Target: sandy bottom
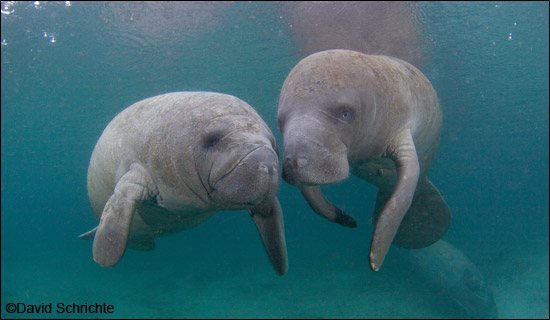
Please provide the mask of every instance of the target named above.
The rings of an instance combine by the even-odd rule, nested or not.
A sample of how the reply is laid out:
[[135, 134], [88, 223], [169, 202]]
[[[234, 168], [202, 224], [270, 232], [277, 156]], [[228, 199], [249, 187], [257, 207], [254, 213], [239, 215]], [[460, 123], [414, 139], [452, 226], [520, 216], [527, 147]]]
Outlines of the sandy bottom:
[[[73, 257], [59, 256], [54, 252], [29, 257], [24, 255], [4, 256], [2, 262], [2, 318], [88, 318], [92, 317], [107, 318], [453, 318], [458, 316], [448, 312], [445, 306], [446, 302], [433, 295], [400, 260], [398, 254], [391, 254], [380, 272], [374, 273], [368, 268], [367, 256], [357, 258], [357, 253], [348, 251], [346, 256], [337, 250], [305, 250], [299, 253], [299, 248], [289, 248], [290, 272], [282, 277], [275, 274], [259, 244], [240, 250], [216, 246], [209, 248], [184, 248], [178, 253], [167, 247], [147, 253], [128, 251], [123, 262], [112, 269], [101, 268], [91, 261], [90, 242], [79, 242]], [[501, 318], [549, 318], [549, 252], [517, 252], [508, 252], [489, 257], [480, 268], [486, 273], [488, 283], [494, 294]], [[69, 314], [56, 312], [56, 303], [99, 304], [107, 303], [114, 306], [113, 314]], [[28, 304], [53, 304], [52, 313], [6, 313], [7, 303], [19, 303]]]

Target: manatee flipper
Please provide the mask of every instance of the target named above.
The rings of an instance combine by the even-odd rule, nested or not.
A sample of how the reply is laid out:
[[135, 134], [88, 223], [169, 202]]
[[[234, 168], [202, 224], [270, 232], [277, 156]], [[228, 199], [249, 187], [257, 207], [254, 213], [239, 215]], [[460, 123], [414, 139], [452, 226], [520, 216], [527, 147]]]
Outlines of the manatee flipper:
[[354, 217], [347, 214], [333, 204], [324, 197], [321, 190], [319, 185], [314, 186], [300, 185], [298, 187], [300, 191], [312, 209], [319, 215], [331, 221], [347, 227], [353, 228], [357, 228], [357, 223]]
[[388, 147], [385, 155], [394, 161], [397, 173], [397, 179], [394, 190], [379, 215], [376, 223], [371, 245], [370, 256], [370, 266], [373, 271], [378, 271], [381, 266], [400, 225], [402, 220], [411, 204], [419, 177], [420, 170], [416, 150], [410, 129], [406, 129], [396, 136], [392, 141]]
[[[150, 251], [154, 250], [155, 246], [154, 241], [154, 237], [151, 235], [145, 235], [138, 238], [130, 237], [127, 243], [127, 247], [134, 250], [145, 251]], [[85, 233], [78, 236], [80, 239], [93, 241], [97, 230], [97, 226], [91, 230]]]
[[153, 200], [157, 196], [158, 192], [152, 179], [149, 174], [141, 165], [135, 163], [131, 165], [130, 170], [121, 177], [116, 185], [113, 193], [105, 205], [95, 234], [93, 246], [93, 258], [99, 264], [105, 267], [112, 267], [118, 263], [125, 251], [128, 241], [131, 223], [136, 211], [139, 201]]
[[78, 236], [79, 239], [88, 240], [92, 240], [94, 239], [97, 228], [97, 226], [89, 231]]
[[283, 275], [287, 273], [288, 269], [288, 260], [284, 228], [283, 213], [279, 202], [276, 197], [271, 203], [267, 203], [261, 204], [249, 210], [252, 218], [259, 232], [266, 251], [274, 267], [279, 274]]
[[[451, 220], [451, 215], [449, 207], [435, 186], [425, 177], [418, 182], [411, 206], [403, 219], [392, 244], [405, 248], [414, 249], [420, 249], [429, 246], [442, 238], [450, 226]], [[373, 222], [375, 225], [379, 215], [384, 205], [390, 197], [390, 192], [379, 189], [373, 216]]]

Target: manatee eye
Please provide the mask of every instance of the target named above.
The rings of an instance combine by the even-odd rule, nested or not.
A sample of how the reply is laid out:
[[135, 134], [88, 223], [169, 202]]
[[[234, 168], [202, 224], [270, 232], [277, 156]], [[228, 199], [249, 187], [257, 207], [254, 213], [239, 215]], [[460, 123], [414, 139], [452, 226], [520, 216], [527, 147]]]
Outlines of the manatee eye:
[[346, 105], [342, 105], [344, 106], [340, 106], [337, 108], [336, 117], [340, 120], [347, 122], [351, 121], [353, 117], [353, 113], [352, 109], [348, 106]]
[[222, 132], [214, 132], [206, 135], [206, 136], [203, 143], [204, 143], [205, 148], [210, 149], [216, 146], [223, 136]]
[[208, 140], [207, 144], [207, 148], [211, 148], [215, 146], [218, 142], [220, 140], [216, 139], [211, 139], [209, 140]]
[[341, 118], [345, 120], [347, 120], [351, 115], [351, 114], [348, 110], [344, 110], [343, 112], [342, 110]]

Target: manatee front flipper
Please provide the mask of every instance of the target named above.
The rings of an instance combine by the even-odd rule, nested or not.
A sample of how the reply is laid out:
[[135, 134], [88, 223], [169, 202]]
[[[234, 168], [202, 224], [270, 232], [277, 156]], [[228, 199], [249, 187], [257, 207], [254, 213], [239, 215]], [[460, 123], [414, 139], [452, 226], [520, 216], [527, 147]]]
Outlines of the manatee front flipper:
[[264, 247], [274, 267], [279, 274], [283, 275], [287, 273], [288, 269], [288, 260], [285, 236], [283, 216], [282, 210], [279, 202], [276, 197], [271, 203], [267, 203], [261, 204], [249, 210], [252, 218], [259, 232], [263, 242]]
[[[435, 186], [425, 177], [417, 185], [412, 203], [403, 220], [392, 243], [398, 246], [411, 249], [418, 249], [427, 247], [439, 240], [446, 232], [450, 226], [451, 220], [451, 215], [449, 207]], [[380, 189], [377, 198], [373, 216], [373, 222], [375, 225], [379, 215], [384, 205], [390, 197], [390, 193]]]
[[107, 267], [112, 267], [118, 263], [125, 251], [127, 245], [130, 228], [131, 223], [137, 208], [138, 202], [148, 200], [153, 200], [159, 192], [149, 174], [141, 165], [135, 163], [131, 165], [130, 170], [123, 175], [116, 184], [114, 192], [105, 205], [100, 221], [95, 234], [93, 246], [93, 257], [96, 262], [102, 266]]
[[96, 227], [91, 230], [78, 236], [79, 239], [88, 240], [93, 240], [95, 236], [96, 230], [97, 232], [97, 227]]
[[402, 220], [411, 204], [419, 176], [420, 169], [415, 147], [409, 128], [395, 137], [387, 148], [385, 155], [394, 161], [397, 173], [397, 181], [393, 192], [379, 215], [376, 223], [371, 245], [370, 256], [370, 265], [372, 270], [378, 271], [381, 266], [400, 225]]
[[[154, 250], [155, 245], [154, 243], [154, 239], [152, 235], [144, 235], [137, 238], [133, 237], [129, 237], [126, 247], [134, 250], [145, 251], [150, 251]], [[95, 234], [97, 230], [97, 226], [91, 230], [85, 233], [78, 236], [80, 239], [93, 241], [95, 237]]]
[[357, 223], [353, 216], [347, 214], [326, 199], [322, 193], [320, 186], [313, 186], [299, 185], [298, 187], [303, 196], [306, 200], [312, 209], [319, 215], [331, 221], [347, 227], [353, 228], [357, 228]]

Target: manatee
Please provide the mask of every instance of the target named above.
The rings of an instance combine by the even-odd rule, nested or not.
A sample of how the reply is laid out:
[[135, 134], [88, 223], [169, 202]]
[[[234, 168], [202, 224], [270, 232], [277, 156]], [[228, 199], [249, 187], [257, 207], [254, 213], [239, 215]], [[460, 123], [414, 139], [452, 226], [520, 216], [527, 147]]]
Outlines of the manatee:
[[118, 263], [127, 248], [139, 250], [153, 250], [155, 237], [174, 233], [195, 227], [222, 210], [248, 210], [259, 232], [268, 255], [276, 271], [280, 274], [286, 274], [288, 267], [282, 209], [276, 196], [279, 180], [277, 145], [270, 129], [250, 105], [234, 96], [209, 92], [174, 92], [145, 99], [130, 106], [117, 115], [104, 130], [93, 151], [88, 169], [87, 186], [92, 209], [99, 222], [97, 227], [79, 237], [93, 240], [93, 259], [103, 267], [112, 267]]
[[324, 218], [342, 225], [353, 228], [357, 226], [355, 219], [338, 208], [327, 200], [322, 193], [320, 185], [340, 182], [349, 176], [349, 172], [379, 187], [373, 217], [375, 227], [370, 250], [370, 266], [375, 271], [379, 270], [391, 243], [408, 248], [422, 248], [431, 245], [443, 236], [450, 225], [451, 217], [450, 210], [439, 192], [426, 176], [439, 144], [442, 120], [442, 113], [438, 98], [431, 84], [421, 72], [409, 63], [393, 57], [368, 55], [348, 50], [329, 50], [313, 54], [300, 61], [288, 75], [281, 90], [278, 113], [279, 128], [284, 139], [283, 178], [287, 183], [296, 185], [313, 210]]
[[426, 248], [417, 250], [407, 250], [407, 256], [414, 272], [420, 275], [423, 283], [427, 284], [434, 294], [444, 299], [458, 318], [475, 318], [494, 319], [498, 318], [498, 310], [492, 293], [486, 282], [483, 275], [476, 265], [458, 249], [443, 239]]

